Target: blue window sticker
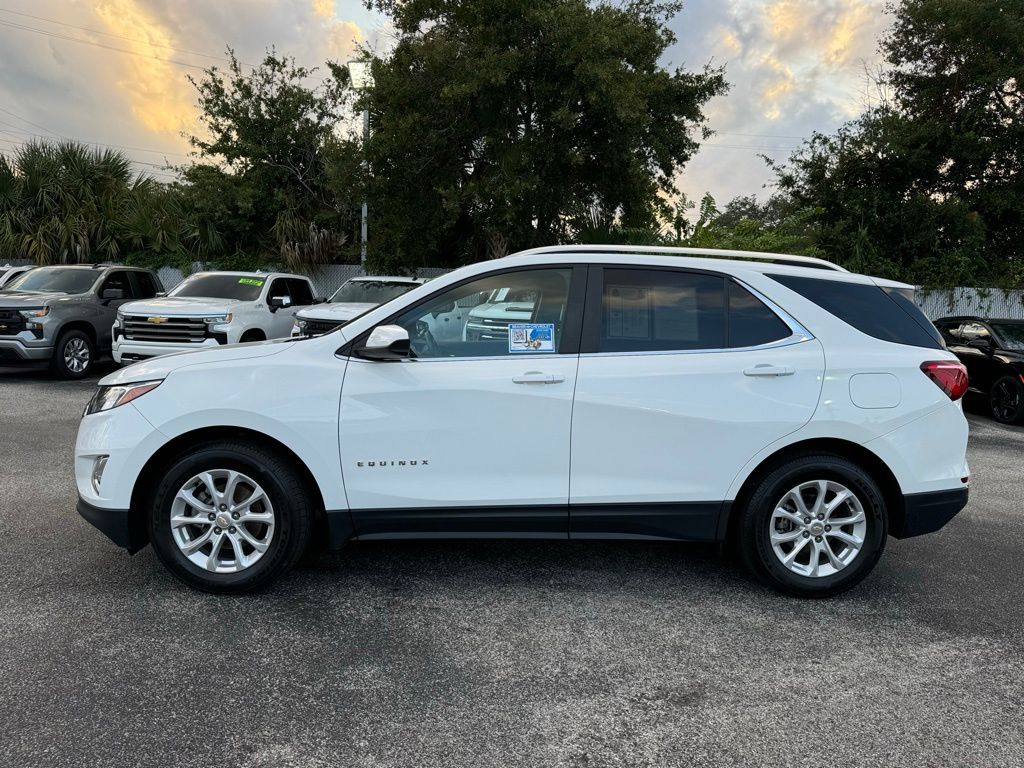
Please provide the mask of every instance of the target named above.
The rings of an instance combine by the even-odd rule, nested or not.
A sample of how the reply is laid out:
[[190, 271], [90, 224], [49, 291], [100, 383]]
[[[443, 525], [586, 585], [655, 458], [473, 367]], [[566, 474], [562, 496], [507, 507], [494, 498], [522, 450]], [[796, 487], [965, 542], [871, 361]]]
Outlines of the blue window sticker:
[[512, 323], [508, 326], [509, 353], [536, 352], [555, 352], [555, 341], [554, 324], [542, 324]]

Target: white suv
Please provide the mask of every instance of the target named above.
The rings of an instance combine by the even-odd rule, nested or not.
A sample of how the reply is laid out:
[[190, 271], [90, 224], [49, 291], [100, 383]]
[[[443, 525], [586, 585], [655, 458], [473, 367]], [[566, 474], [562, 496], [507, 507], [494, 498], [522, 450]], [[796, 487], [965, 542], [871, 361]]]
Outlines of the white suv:
[[402, 277], [363, 276], [349, 279], [324, 303], [298, 311], [295, 315], [295, 324], [292, 330], [292, 336], [312, 336], [331, 331], [364, 313], [403, 294], [424, 283], [425, 279]]
[[170, 353], [286, 337], [291, 334], [296, 309], [315, 303], [313, 286], [308, 278], [296, 274], [249, 272], [203, 272], [190, 275], [165, 296], [127, 303], [120, 307], [112, 331], [112, 354], [117, 363], [130, 363]]
[[[785, 593], [813, 596], [832, 595], [861, 581], [877, 563], [889, 534], [901, 538], [935, 531], [968, 502], [967, 425], [959, 403], [967, 383], [964, 369], [898, 283], [848, 273], [824, 261], [766, 254], [589, 246], [548, 248], [464, 267], [377, 308], [330, 334], [288, 342], [250, 345], [142, 362], [103, 379], [81, 422], [74, 459], [81, 514], [131, 553], [151, 542], [167, 568], [193, 587], [216, 592], [239, 592], [264, 586], [285, 572], [311, 544], [337, 548], [352, 540], [421, 537], [625, 538], [718, 542], [736, 547], [751, 571]], [[531, 317], [508, 322], [505, 337], [473, 339], [430, 333], [430, 319], [458, 307], [462, 299], [504, 289], [533, 295]], [[502, 439], [481, 442], [482, 429]]]

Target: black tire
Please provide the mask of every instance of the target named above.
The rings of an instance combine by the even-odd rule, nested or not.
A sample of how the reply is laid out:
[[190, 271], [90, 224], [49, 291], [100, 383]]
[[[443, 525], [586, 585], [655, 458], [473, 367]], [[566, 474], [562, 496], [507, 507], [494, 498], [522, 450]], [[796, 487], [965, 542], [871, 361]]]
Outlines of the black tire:
[[1024, 423], [1024, 385], [1016, 375], [1007, 375], [997, 380], [993, 385], [989, 394], [989, 408], [993, 419], [1004, 424], [1019, 424]]
[[[765, 475], [758, 483], [741, 513], [738, 529], [738, 550], [744, 564], [758, 579], [785, 594], [802, 597], [819, 598], [836, 595], [855, 586], [873, 570], [883, 551], [887, 535], [888, 517], [883, 495], [874, 480], [858, 464], [837, 455], [816, 453], [795, 457]], [[770, 539], [773, 511], [787, 493], [802, 483], [816, 480], [834, 481], [853, 492], [863, 508], [866, 526], [861, 549], [846, 566], [829, 575], [813, 577], [796, 573], [785, 566], [775, 552]], [[821, 537], [808, 541], [812, 545]]]
[[[265, 588], [289, 570], [307, 550], [316, 509], [312, 493], [292, 463], [274, 451], [240, 442], [227, 440], [208, 443], [198, 446], [172, 463], [153, 496], [148, 522], [151, 541], [159, 558], [174, 575], [191, 587], [211, 593], [246, 593]], [[215, 573], [199, 566], [188, 559], [173, 538], [171, 524], [172, 507], [176, 495], [190, 479], [200, 473], [219, 469], [233, 470], [244, 474], [260, 485], [269, 499], [274, 511], [274, 529], [266, 551], [251, 566], [232, 573]]]
[[[91, 371], [94, 365], [96, 357], [96, 347], [89, 335], [82, 331], [73, 329], [62, 332], [57, 339], [50, 362], [50, 371], [54, 376], [64, 379], [80, 379], [86, 377]], [[81, 360], [84, 353], [84, 366], [80, 369], [74, 364], [74, 359]]]

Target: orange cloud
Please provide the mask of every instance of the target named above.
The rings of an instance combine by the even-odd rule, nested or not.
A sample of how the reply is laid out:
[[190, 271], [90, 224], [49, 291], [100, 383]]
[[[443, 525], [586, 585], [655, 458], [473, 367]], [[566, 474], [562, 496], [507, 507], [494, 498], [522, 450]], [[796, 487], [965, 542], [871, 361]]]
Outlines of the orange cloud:
[[333, 0], [312, 0], [312, 8], [315, 15], [324, 18], [331, 18], [334, 14], [334, 5]]
[[132, 114], [146, 129], [158, 133], [175, 135], [194, 126], [196, 113], [192, 91], [179, 66], [158, 59], [173, 58], [173, 52], [163, 46], [178, 44], [171, 34], [136, 0], [101, 0], [95, 7], [96, 14], [111, 32], [128, 39], [118, 44], [139, 55], [121, 57], [117, 86], [125, 94]]

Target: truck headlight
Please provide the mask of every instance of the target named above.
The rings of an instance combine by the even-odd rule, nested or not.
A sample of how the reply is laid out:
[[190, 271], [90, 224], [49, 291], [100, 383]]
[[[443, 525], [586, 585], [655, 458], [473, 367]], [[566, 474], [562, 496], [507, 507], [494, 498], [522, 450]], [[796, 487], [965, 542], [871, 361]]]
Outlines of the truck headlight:
[[50, 308], [48, 307], [41, 307], [39, 308], [35, 308], [19, 310], [19, 313], [23, 318], [31, 320], [32, 319], [44, 317], [49, 314]]
[[96, 393], [87, 406], [84, 415], [88, 415], [109, 410], [128, 403], [138, 398], [157, 387], [163, 380], [156, 380], [122, 385], [100, 386]]
[[295, 323], [299, 330], [302, 335], [306, 334], [307, 330], [308, 323], [305, 319], [297, 318]]
[[203, 318], [205, 323], [209, 325], [214, 325], [227, 324], [231, 322], [233, 318], [233, 313], [225, 313], [227, 314], [207, 316]]

